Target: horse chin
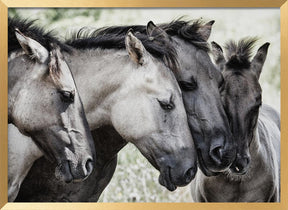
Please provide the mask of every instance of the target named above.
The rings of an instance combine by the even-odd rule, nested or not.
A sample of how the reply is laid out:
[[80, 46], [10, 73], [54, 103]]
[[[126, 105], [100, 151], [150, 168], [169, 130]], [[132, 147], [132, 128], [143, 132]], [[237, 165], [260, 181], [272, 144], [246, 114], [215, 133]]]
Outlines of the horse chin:
[[148, 157], [149, 162], [153, 165], [153, 167], [159, 171], [160, 171], [160, 174], [158, 180], [160, 184], [161, 185], [165, 187], [170, 191], [173, 191], [177, 189], [177, 187], [176, 185], [172, 183], [171, 174], [170, 174], [171, 172], [170, 167], [164, 167], [166, 168], [159, 167], [159, 163], [158, 165], [157, 162], [154, 158], [150, 157], [149, 159]]
[[57, 165], [57, 167], [55, 169], [55, 177], [58, 179], [67, 183], [71, 183], [73, 180], [73, 176], [70, 169], [69, 162], [70, 161], [64, 161]]
[[176, 185], [172, 183], [171, 175], [171, 171], [169, 167], [165, 167], [167, 168], [162, 171], [161, 169], [160, 174], [158, 180], [161, 185], [165, 187], [170, 191], [173, 191], [177, 189], [177, 186]]

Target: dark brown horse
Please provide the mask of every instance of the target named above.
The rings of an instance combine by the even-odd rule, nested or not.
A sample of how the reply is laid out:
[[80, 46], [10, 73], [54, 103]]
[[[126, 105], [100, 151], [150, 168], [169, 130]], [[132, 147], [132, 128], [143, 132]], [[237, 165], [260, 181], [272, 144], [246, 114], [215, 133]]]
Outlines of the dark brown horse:
[[213, 48], [212, 52], [216, 63], [222, 71], [224, 76], [224, 81], [222, 93], [223, 101], [227, 115], [229, 119], [232, 133], [237, 146], [237, 155], [230, 169], [222, 173], [215, 177], [206, 177], [202, 173], [198, 173], [196, 178], [192, 183], [192, 196], [195, 201], [202, 202], [279, 202], [280, 194], [280, 118], [278, 113], [273, 109], [266, 105], [262, 105], [262, 91], [259, 83], [259, 79], [267, 54], [269, 43], [262, 45], [252, 60], [250, 59], [256, 39], [250, 38], [240, 40], [238, 43], [233, 41], [227, 43], [226, 48], [227, 61], [224, 57], [222, 48], [214, 42], [212, 44]]

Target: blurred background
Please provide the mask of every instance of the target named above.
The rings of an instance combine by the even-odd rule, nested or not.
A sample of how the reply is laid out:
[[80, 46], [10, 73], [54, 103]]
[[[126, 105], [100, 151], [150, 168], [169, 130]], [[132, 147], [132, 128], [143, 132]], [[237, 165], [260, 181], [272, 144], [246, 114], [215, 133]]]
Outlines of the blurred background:
[[[227, 41], [232, 39], [237, 40], [249, 36], [256, 36], [260, 38], [255, 49], [255, 53], [260, 46], [266, 42], [271, 43], [265, 64], [260, 79], [263, 92], [262, 96], [264, 103], [269, 104], [280, 112], [280, 10], [270, 8], [262, 9], [212, 9], [190, 8], [172, 9], [168, 8], [158, 9], [143, 9], [123, 8], [119, 9], [91, 8], [72, 9], [68, 8], [54, 9], [31, 9], [9, 8], [9, 16], [12, 17], [16, 15], [22, 18], [27, 18], [32, 20], [37, 19], [35, 23], [48, 30], [54, 30], [56, 34], [59, 38], [64, 40], [70, 32], [77, 30], [83, 27], [97, 27], [118, 25], [137, 24], [145, 25], [151, 20], [156, 24], [169, 22], [180, 17], [184, 16], [184, 20], [202, 19], [205, 21], [215, 20], [209, 41], [215, 41], [222, 46]], [[189, 186], [178, 188], [174, 193], [167, 190], [158, 183], [159, 172], [151, 166], [148, 162], [133, 145], [129, 144], [119, 152], [117, 169], [110, 183], [101, 196], [99, 202], [192, 202], [190, 194]]]

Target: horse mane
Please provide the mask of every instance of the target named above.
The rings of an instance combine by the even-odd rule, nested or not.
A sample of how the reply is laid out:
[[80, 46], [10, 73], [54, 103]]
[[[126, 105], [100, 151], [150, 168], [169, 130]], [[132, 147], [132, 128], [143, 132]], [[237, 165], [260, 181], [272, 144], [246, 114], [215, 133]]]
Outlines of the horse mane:
[[71, 51], [71, 48], [65, 44], [61, 43], [58, 39], [56, 39], [53, 33], [53, 31], [46, 32], [43, 28], [39, 27], [34, 24], [36, 20], [21, 19], [17, 17], [12, 18], [8, 17], [8, 53], [9, 53], [15, 50], [21, 49], [21, 46], [18, 41], [15, 34], [15, 29], [17, 28], [25, 35], [37, 41], [49, 51], [50, 51], [52, 46], [51, 45], [52, 43], [58, 45], [62, 51], [69, 52]]
[[[125, 42], [125, 37], [127, 32], [121, 34], [117, 33], [113, 33], [107, 34], [102, 32], [104, 31], [98, 29], [91, 32], [86, 28], [81, 28], [77, 33], [72, 35], [72, 38], [66, 41], [66, 45], [67, 44], [77, 49], [91, 49], [95, 48], [108, 49], [126, 49]], [[154, 57], [160, 60], [174, 72], [177, 72], [179, 67], [178, 66], [177, 53], [175, 49], [172, 45], [159, 45], [152, 42], [146, 34], [138, 33], [133, 34], [140, 40], [147, 51]]]
[[[204, 22], [199, 19], [195, 20], [184, 21], [182, 16], [179, 18], [168, 23], [160, 24], [159, 27], [163, 29], [168, 35], [173, 36], [177, 36], [182, 39], [197, 47], [206, 51], [210, 50], [208, 44], [202, 34], [199, 33], [199, 29], [204, 26]], [[70, 42], [77, 39], [82, 38], [87, 38], [96, 36], [114, 34], [118, 36], [126, 34], [130, 28], [134, 31], [142, 34], [146, 34], [146, 26], [140, 25], [128, 25], [126, 26], [118, 26], [104, 27], [88, 32], [90, 33], [84, 32], [82, 28], [77, 32], [71, 35]]]
[[185, 21], [181, 19], [183, 19], [183, 17], [181, 17], [177, 19], [165, 24], [161, 24], [160, 27], [161, 28], [166, 31], [166, 33], [170, 35], [171, 36], [177, 36], [198, 48], [207, 51], [209, 51], [209, 46], [207, 42], [201, 33], [199, 33], [199, 29], [204, 26], [204, 22], [200, 19], [194, 20]]
[[[87, 28], [83, 28], [76, 32], [69, 34], [70, 38], [65, 43], [77, 49], [91, 49], [95, 48], [110, 49], [121, 49], [125, 48], [125, 43], [124, 38], [130, 28], [135, 32], [135, 36], [141, 41], [148, 52], [165, 63], [168, 63], [168, 66], [175, 72], [178, 68], [177, 53], [175, 49], [172, 45], [158, 45], [153, 43], [149, 38], [146, 33], [146, 26], [140, 25], [129, 25], [127, 26], [118, 26], [104, 27], [96, 29], [91, 30]], [[206, 51], [210, 50], [209, 49], [208, 44], [205, 40], [205, 38], [197, 31], [203, 26], [203, 22], [199, 20], [193, 21], [184, 21], [180, 18], [169, 23], [159, 25], [159, 27], [166, 31], [170, 36], [177, 36], [182, 39], [195, 46]]]
[[232, 41], [227, 42], [225, 46], [227, 58], [228, 58], [227, 61], [226, 66], [230, 68], [238, 70], [239, 69], [245, 69], [249, 68], [251, 63], [250, 59], [252, 55], [252, 51], [258, 38], [256, 37], [248, 37], [242, 39], [237, 42], [230, 40]]

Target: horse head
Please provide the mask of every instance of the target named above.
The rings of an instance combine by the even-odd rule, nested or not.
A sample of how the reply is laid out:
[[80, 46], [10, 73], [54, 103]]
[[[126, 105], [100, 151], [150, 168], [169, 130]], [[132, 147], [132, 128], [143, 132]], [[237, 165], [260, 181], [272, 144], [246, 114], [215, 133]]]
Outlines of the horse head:
[[[81, 100], [74, 82], [74, 79], [57, 43], [42, 40], [46, 37], [32, 39], [29, 35], [34, 33], [25, 29], [26, 35], [17, 28], [9, 38], [11, 42], [15, 39], [15, 44], [19, 45], [14, 57], [9, 62], [9, 121], [15, 125], [21, 133], [32, 138], [49, 160], [56, 162], [57, 166], [55, 170], [55, 176], [66, 182], [77, 181], [85, 179], [93, 170], [93, 163], [95, 159], [95, 150], [93, 141], [85, 115]], [[9, 22], [9, 30], [13, 27]]]
[[241, 40], [237, 43], [233, 41], [228, 42], [225, 47], [226, 51], [227, 59], [224, 57], [222, 48], [216, 43], [212, 41], [212, 53], [216, 63], [222, 71], [224, 78], [224, 83], [222, 87], [222, 98], [226, 113], [228, 117], [233, 136], [237, 149], [237, 155], [230, 169], [233, 173], [240, 174], [246, 173], [250, 160], [249, 146], [255, 135], [259, 112], [259, 109], [262, 103], [262, 92], [259, 79], [267, 54], [269, 43], [266, 43], [259, 48], [258, 51], [252, 60], [250, 60], [252, 50], [256, 41], [256, 38], [247, 38]]

